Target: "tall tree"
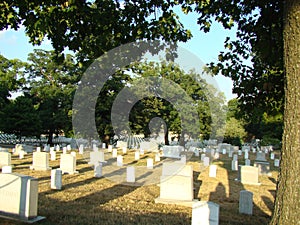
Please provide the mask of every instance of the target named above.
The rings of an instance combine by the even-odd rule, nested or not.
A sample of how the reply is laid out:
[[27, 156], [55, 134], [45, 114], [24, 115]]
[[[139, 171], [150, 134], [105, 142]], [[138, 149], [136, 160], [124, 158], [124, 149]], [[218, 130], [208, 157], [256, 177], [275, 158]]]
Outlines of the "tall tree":
[[95, 59], [107, 51], [123, 44], [144, 39], [152, 40], [157, 39], [163, 39], [167, 41], [185, 41], [191, 37], [190, 32], [184, 29], [172, 7], [175, 3], [173, 1], [127, 0], [122, 1], [116, 0], [83, 0], [79, 1], [75, 0], [47, 0], [42, 2], [27, 0], [21, 1], [5, 0], [0, 3], [1, 12], [0, 23], [0, 30], [6, 29], [10, 27], [17, 30], [21, 25], [25, 26], [25, 30], [30, 39], [30, 42], [34, 44], [40, 44], [45, 37], [50, 39], [55, 50], [60, 54], [66, 48], [77, 53], [80, 59]]
[[52, 59], [55, 55], [54, 51], [34, 50], [34, 52], [29, 54], [27, 68], [25, 72], [27, 75], [28, 84], [24, 90], [30, 93], [33, 97], [41, 120], [42, 128], [42, 133], [48, 135], [48, 143], [52, 143], [53, 134], [61, 134], [70, 135], [72, 132], [72, 125], [71, 121], [72, 111], [72, 102], [74, 93], [76, 88], [76, 84], [80, 79], [80, 70], [73, 59], [71, 55], [67, 55], [62, 63], [58, 63]]
[[284, 125], [283, 144], [281, 158], [280, 173], [278, 179], [277, 190], [275, 202], [275, 207], [271, 224], [299, 224], [300, 219], [299, 215], [300, 203], [299, 199], [300, 193], [300, 178], [298, 174], [300, 170], [300, 150], [299, 152], [300, 144], [300, 122], [300, 93], [299, 89], [300, 81], [300, 67], [299, 69], [300, 61], [300, 2], [297, 0], [292, 0], [288, 1], [285, 1], [284, 14], [284, 30], [283, 34], [284, 44], [284, 55], [285, 81], [285, 97], [284, 120]]

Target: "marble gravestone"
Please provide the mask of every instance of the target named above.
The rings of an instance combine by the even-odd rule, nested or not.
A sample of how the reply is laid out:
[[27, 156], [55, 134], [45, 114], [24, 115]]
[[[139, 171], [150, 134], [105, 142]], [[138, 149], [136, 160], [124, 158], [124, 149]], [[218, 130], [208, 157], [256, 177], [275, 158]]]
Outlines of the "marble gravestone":
[[218, 225], [219, 223], [219, 205], [215, 203], [208, 201], [209, 202], [204, 201], [200, 201], [198, 202], [193, 204], [192, 211], [192, 220], [191, 224], [194, 225]]
[[11, 164], [11, 153], [7, 152], [0, 152], [0, 168], [4, 166], [10, 166]]
[[77, 171], [76, 170], [76, 157], [70, 154], [61, 154], [60, 163], [60, 168], [58, 168], [62, 171], [63, 175], [65, 173], [70, 174], [74, 174], [79, 172]]
[[132, 183], [136, 182], [135, 181], [135, 167], [133, 166], [128, 166], [126, 169], [126, 175], [127, 173], [126, 177], [126, 181]]
[[209, 168], [209, 177], [216, 177], [217, 171], [217, 165], [210, 165]]
[[94, 164], [100, 162], [105, 162], [105, 156], [104, 151], [91, 151], [90, 154], [90, 160], [88, 164]]
[[49, 153], [45, 152], [33, 152], [33, 159], [32, 166], [30, 166], [30, 169], [35, 170], [49, 170], [52, 168], [50, 167], [49, 166]]
[[268, 162], [267, 161], [265, 157], [265, 153], [263, 152], [257, 152], [257, 155], [255, 161], [253, 165], [259, 168], [259, 174], [262, 175], [270, 175], [270, 163]]
[[62, 171], [58, 169], [54, 169], [52, 170], [51, 171], [51, 189], [61, 190], [62, 186]]
[[147, 158], [147, 169], [153, 169], [153, 159], [151, 158]]
[[94, 165], [94, 177], [98, 177], [96, 178], [102, 177], [102, 163], [100, 162], [96, 162]]
[[172, 163], [163, 163], [162, 174], [160, 181], [160, 197], [154, 200], [157, 203], [171, 203], [175, 204], [181, 202], [192, 202], [194, 193], [193, 192], [193, 169], [191, 165], [186, 165], [180, 162], [174, 162]]
[[2, 173], [12, 173], [12, 166], [3, 166], [2, 169]]
[[251, 166], [239, 166], [239, 179], [241, 183], [251, 185], [260, 185], [259, 180], [259, 171], [257, 167]]
[[205, 166], [209, 166], [210, 162], [210, 158], [208, 157], [204, 157], [203, 162], [204, 167]]
[[140, 158], [140, 152], [139, 151], [135, 151], [135, 160], [139, 160]]
[[30, 223], [38, 221], [45, 218], [37, 216], [38, 206], [38, 179], [28, 176], [17, 174], [11, 173], [13, 174], [0, 174], [0, 210], [0, 216], [7, 218], [13, 218], [25, 222]]
[[253, 209], [253, 193], [249, 191], [245, 190], [241, 190], [243, 191], [240, 191], [239, 204], [239, 213], [244, 214], [252, 215]]

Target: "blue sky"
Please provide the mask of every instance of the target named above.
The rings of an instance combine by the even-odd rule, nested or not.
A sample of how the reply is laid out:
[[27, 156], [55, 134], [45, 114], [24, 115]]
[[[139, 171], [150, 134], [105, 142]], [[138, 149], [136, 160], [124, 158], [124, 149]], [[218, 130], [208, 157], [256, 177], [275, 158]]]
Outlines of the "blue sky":
[[[224, 41], [227, 36], [234, 38], [235, 36], [235, 30], [232, 31], [224, 30], [222, 26], [216, 23], [212, 27], [211, 31], [209, 33], [205, 33], [199, 30], [199, 25], [196, 24], [197, 19], [197, 15], [193, 14], [187, 15], [179, 14], [180, 18], [182, 22], [186, 28], [192, 30], [193, 38], [186, 43], [182, 43], [179, 45], [194, 54], [198, 56], [204, 64], [217, 61], [217, 56], [220, 51], [224, 50]], [[34, 48], [39, 48], [49, 50], [51, 49], [51, 44], [49, 40], [44, 41], [41, 46], [33, 46], [29, 43], [29, 39], [25, 35], [23, 26], [19, 31], [8, 30], [0, 31], [0, 54], [9, 59], [17, 58], [23, 61], [26, 61], [28, 53], [32, 52]], [[232, 81], [228, 78], [219, 75], [214, 78], [218, 82], [219, 89], [225, 94], [227, 101], [235, 97], [232, 93]]]

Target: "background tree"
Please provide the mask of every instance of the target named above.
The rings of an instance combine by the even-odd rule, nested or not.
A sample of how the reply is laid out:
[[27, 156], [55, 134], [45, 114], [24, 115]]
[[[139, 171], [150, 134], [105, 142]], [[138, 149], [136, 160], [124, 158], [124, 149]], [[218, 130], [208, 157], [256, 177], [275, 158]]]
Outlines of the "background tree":
[[[149, 91], [148, 97], [141, 99], [134, 110], [131, 115], [131, 123], [133, 127], [149, 132], [148, 125], [152, 118], [159, 117], [163, 119], [167, 127], [167, 131], [177, 135], [179, 140], [184, 140], [184, 138], [180, 139], [180, 136], [184, 137], [185, 135], [191, 138], [197, 139], [201, 137], [206, 139], [212, 134], [212, 130], [211, 126], [212, 122], [211, 113], [221, 111], [224, 103], [224, 97], [220, 96], [217, 91], [198, 75], [193, 71], [186, 72], [177, 65], [169, 62], [146, 62], [144, 63], [136, 64], [131, 68], [134, 75], [133, 82], [135, 79], [150, 78], [154, 77], [157, 79], [146, 80], [144, 86], [140, 84], [136, 90], [137, 96], [143, 96], [143, 93]], [[198, 115], [191, 115], [184, 110], [190, 107], [194, 108]], [[170, 81], [167, 87], [162, 88], [160, 81], [165, 79]], [[185, 122], [190, 125], [186, 128], [182, 125]], [[168, 143], [167, 139], [168, 135], [166, 134], [164, 143]], [[187, 95], [190, 99], [185, 101]], [[197, 121], [192, 121], [196, 118]], [[182, 119], [187, 120], [182, 122]], [[198, 127], [197, 126], [197, 122], [199, 122]]]
[[9, 103], [9, 98], [11, 97], [12, 93], [14, 93], [21, 89], [21, 88], [25, 81], [23, 74], [25, 63], [24, 63], [17, 59], [10, 60], [5, 58], [4, 56], [0, 55], [0, 111], [5, 105]]
[[28, 85], [23, 90], [33, 96], [36, 105], [35, 106], [39, 113], [39, 117], [41, 121], [41, 125], [42, 133], [48, 135], [48, 143], [52, 145], [53, 134], [64, 134], [69, 136], [72, 132], [72, 123], [71, 119], [72, 113], [72, 106], [73, 96], [76, 88], [76, 84], [80, 79], [80, 73], [81, 71], [70, 54], [66, 56], [63, 62], [58, 63], [52, 58], [56, 55], [53, 51], [34, 50], [34, 52], [29, 54], [28, 59], [28, 65], [26, 71]]
[[34, 102], [32, 100], [31, 96], [26, 95], [24, 96], [20, 96], [6, 104], [1, 111], [0, 117], [1, 121], [0, 126], [0, 130], [6, 133], [10, 134], [14, 134], [21, 140], [22, 137], [30, 136], [33, 137], [40, 137], [41, 131], [41, 122], [37, 111], [34, 106]]

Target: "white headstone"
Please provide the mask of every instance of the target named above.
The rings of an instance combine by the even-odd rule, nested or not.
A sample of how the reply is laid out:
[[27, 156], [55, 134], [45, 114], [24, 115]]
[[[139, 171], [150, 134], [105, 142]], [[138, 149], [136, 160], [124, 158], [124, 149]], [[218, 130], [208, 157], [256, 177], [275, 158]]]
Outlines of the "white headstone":
[[254, 185], [258, 185], [260, 184], [258, 179], [259, 177], [259, 172], [257, 167], [251, 166], [240, 166], [239, 169], [240, 169], [239, 174], [240, 172], [240, 182], [244, 184]]
[[56, 145], [55, 148], [56, 151], [60, 151], [60, 145]]
[[67, 147], [67, 151], [71, 151], [71, 145], [69, 144], [65, 147]]
[[12, 173], [12, 166], [3, 166], [2, 169], [2, 173]]
[[233, 155], [233, 160], [238, 161], [238, 155], [236, 154]]
[[275, 159], [274, 161], [274, 165], [275, 167], [279, 167], [280, 164], [280, 160], [279, 159]]
[[249, 154], [247, 150], [246, 152], [245, 150], [244, 159], [248, 159], [249, 158]]
[[117, 166], [123, 166], [123, 156], [119, 155], [117, 157]]
[[204, 159], [206, 156], [206, 154], [201, 154], [201, 161], [204, 161]]
[[76, 170], [76, 157], [70, 154], [62, 154], [60, 160], [60, 169], [64, 175], [64, 173], [72, 174], [77, 173], [79, 172], [77, 171]]
[[55, 161], [56, 159], [56, 152], [54, 151], [50, 151], [50, 159], [51, 161]]
[[79, 149], [79, 154], [83, 154], [84, 152], [84, 145], [82, 144], [80, 144]]
[[52, 170], [51, 171], [51, 189], [61, 190], [62, 186], [62, 171], [58, 169], [54, 169]]
[[233, 158], [233, 151], [229, 150], [228, 156], [231, 158], [232, 156]]
[[217, 165], [210, 165], [209, 168], [209, 177], [216, 177], [217, 171]]
[[222, 149], [222, 154], [226, 154], [226, 149]]
[[242, 155], [242, 151], [240, 150], [238, 150], [238, 155], [241, 156]]
[[0, 167], [6, 166], [10, 166], [11, 164], [11, 154], [8, 152], [0, 152]]
[[241, 190], [243, 191], [240, 191], [239, 204], [239, 213], [245, 214], [252, 215], [253, 209], [253, 193], [249, 191], [245, 190]]
[[205, 166], [209, 166], [210, 162], [210, 158], [208, 157], [204, 157], [203, 164]]
[[144, 155], [144, 149], [141, 149], [140, 147], [139, 153], [140, 151], [140, 155]]
[[193, 199], [193, 169], [191, 165], [185, 165], [182, 163], [164, 163], [163, 166], [163, 172], [161, 177], [160, 188], [160, 199], [174, 200], [185, 201], [192, 201]]
[[0, 212], [12, 215], [16, 218], [26, 219], [33, 218], [37, 217], [38, 201], [38, 180], [32, 177], [18, 174], [11, 173], [13, 174], [0, 174], [0, 200], [1, 198], [0, 205]]
[[74, 151], [73, 150], [70, 154], [76, 158], [76, 152]]
[[112, 151], [112, 157], [115, 158], [117, 157], [117, 149], [115, 147]]
[[113, 146], [112, 145], [108, 145], [108, 152], [112, 152]]
[[246, 166], [250, 166], [251, 164], [251, 160], [249, 159], [245, 159], [245, 164]]
[[106, 143], [102, 143], [102, 148], [105, 149], [106, 147]]
[[147, 158], [147, 169], [153, 169], [153, 159], [151, 158]]
[[123, 154], [127, 154], [127, 147], [122, 147], [122, 150]]
[[21, 150], [19, 152], [19, 159], [23, 159], [25, 154], [25, 151]]
[[67, 147], [63, 147], [63, 154], [67, 154]]
[[135, 160], [139, 160], [140, 158], [140, 152], [139, 151], [135, 151]]
[[102, 177], [102, 163], [100, 162], [95, 162], [94, 167], [94, 177], [98, 177], [96, 178]]
[[232, 160], [232, 165], [231, 163], [232, 167], [232, 171], [238, 171], [238, 161], [236, 160]]
[[155, 155], [155, 162], [159, 162], [160, 160], [160, 155], [161, 154], [157, 153]]
[[128, 166], [126, 169], [127, 176], [126, 177], [127, 182], [135, 182], [135, 167], [133, 166]]
[[32, 166], [30, 166], [30, 169], [39, 170], [50, 170], [51, 168], [49, 166], [49, 153], [45, 152], [33, 152], [33, 159]]
[[200, 201], [195, 203], [194, 204], [192, 210], [192, 220], [191, 224], [194, 225], [218, 225], [219, 223], [219, 205], [215, 203], [211, 202]]
[[38, 152], [40, 152], [41, 151], [41, 147], [37, 147], [36, 150]]
[[96, 164], [100, 162], [105, 162], [105, 155], [103, 150], [101, 151], [91, 151], [90, 154], [90, 159], [89, 164]]
[[273, 153], [270, 154], [270, 159], [273, 160], [275, 159], [275, 154]]

